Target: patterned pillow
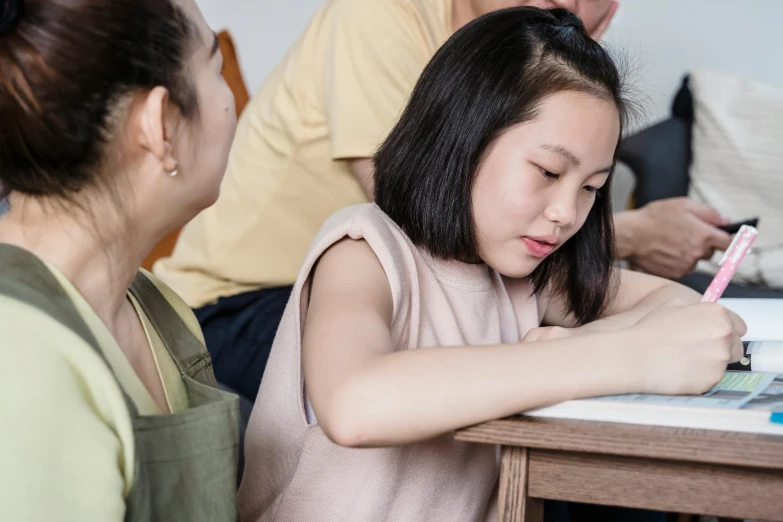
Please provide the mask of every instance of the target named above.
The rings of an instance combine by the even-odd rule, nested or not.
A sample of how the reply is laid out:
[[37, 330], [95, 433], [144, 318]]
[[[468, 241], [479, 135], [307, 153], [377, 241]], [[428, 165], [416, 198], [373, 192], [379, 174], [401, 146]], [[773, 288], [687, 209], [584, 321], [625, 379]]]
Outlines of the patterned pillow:
[[[751, 252], [742, 263], [735, 277], [735, 281], [783, 288], [783, 89], [755, 83], [720, 72], [701, 69], [692, 73], [690, 83], [694, 99], [695, 118], [692, 138], [693, 160], [690, 170], [691, 184], [689, 196], [713, 207], [734, 221], [760, 217], [759, 234]], [[717, 262], [723, 254], [717, 254], [712, 260], [700, 262], [698, 270], [710, 273], [717, 272]]]

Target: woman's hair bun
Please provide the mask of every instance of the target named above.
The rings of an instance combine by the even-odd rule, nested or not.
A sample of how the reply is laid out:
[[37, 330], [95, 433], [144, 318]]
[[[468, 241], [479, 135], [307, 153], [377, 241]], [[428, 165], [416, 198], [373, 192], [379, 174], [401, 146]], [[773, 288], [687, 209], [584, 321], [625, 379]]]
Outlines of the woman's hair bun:
[[19, 22], [22, 17], [23, 7], [23, 0], [0, 0], [0, 36], [3, 36], [14, 31]]

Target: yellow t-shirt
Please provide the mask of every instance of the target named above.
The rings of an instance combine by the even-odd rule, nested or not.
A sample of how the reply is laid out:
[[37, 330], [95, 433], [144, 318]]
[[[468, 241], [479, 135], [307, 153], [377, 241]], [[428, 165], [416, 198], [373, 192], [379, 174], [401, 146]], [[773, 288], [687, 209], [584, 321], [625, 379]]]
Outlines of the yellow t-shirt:
[[[114, 338], [86, 301], [63, 275], [50, 266], [51, 271], [62, 285], [94, 335], [117, 379], [97, 353], [76, 334], [38, 309], [0, 295], [0, 391], [0, 520], [27, 522], [53, 520], [64, 522], [103, 521], [123, 521], [125, 514], [125, 499], [134, 480], [134, 439], [131, 421], [120, 387], [125, 390], [142, 415], [160, 415], [160, 410], [136, 374]], [[144, 327], [154, 354], [169, 407], [173, 413], [188, 408], [187, 393], [177, 368], [154, 328], [135, 300], [131, 299]], [[186, 309], [182, 303], [177, 311]]]
[[[156, 263], [154, 272], [195, 308], [227, 296], [266, 287], [291, 285], [295, 280], [307, 250], [326, 218], [341, 208], [366, 201], [366, 197], [349, 170], [347, 159], [371, 157], [398, 119], [423, 68], [452, 32], [452, 0], [330, 0], [319, 10], [307, 28], [242, 113], [219, 200], [185, 227], [171, 257]], [[252, 59], [252, 49], [244, 55]]]

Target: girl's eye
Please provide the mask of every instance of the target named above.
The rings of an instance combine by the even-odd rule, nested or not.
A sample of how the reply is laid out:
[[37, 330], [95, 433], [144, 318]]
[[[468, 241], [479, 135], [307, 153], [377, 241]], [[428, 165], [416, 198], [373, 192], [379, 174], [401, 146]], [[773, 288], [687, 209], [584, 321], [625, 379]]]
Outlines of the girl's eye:
[[546, 170], [547, 169], [541, 169], [543, 174], [546, 178], [555, 180], [559, 178], [559, 174], [556, 174]]
[[602, 187], [589, 186], [585, 186], [584, 189], [588, 194], [593, 195], [597, 198], [601, 197], [602, 193], [601, 191]]

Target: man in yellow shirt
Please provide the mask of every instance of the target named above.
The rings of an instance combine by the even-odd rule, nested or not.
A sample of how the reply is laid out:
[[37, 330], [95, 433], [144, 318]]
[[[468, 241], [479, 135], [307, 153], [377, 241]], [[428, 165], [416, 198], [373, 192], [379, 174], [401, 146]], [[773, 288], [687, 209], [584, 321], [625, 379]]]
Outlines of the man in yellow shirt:
[[[608, 0], [328, 0], [246, 108], [239, 123], [219, 201], [184, 228], [172, 256], [156, 263], [155, 273], [178, 292], [195, 311], [205, 335], [218, 380], [253, 400], [257, 393], [272, 341], [298, 271], [313, 238], [327, 217], [345, 206], [369, 201], [372, 191], [372, 156], [398, 118], [419, 75], [433, 54], [457, 29], [481, 15], [511, 6], [564, 7], [579, 14], [593, 37], [600, 38], [617, 8], [617, 2]], [[625, 220], [617, 237], [640, 237], [642, 230], [632, 230], [633, 220]], [[619, 249], [631, 257], [627, 241]]]

